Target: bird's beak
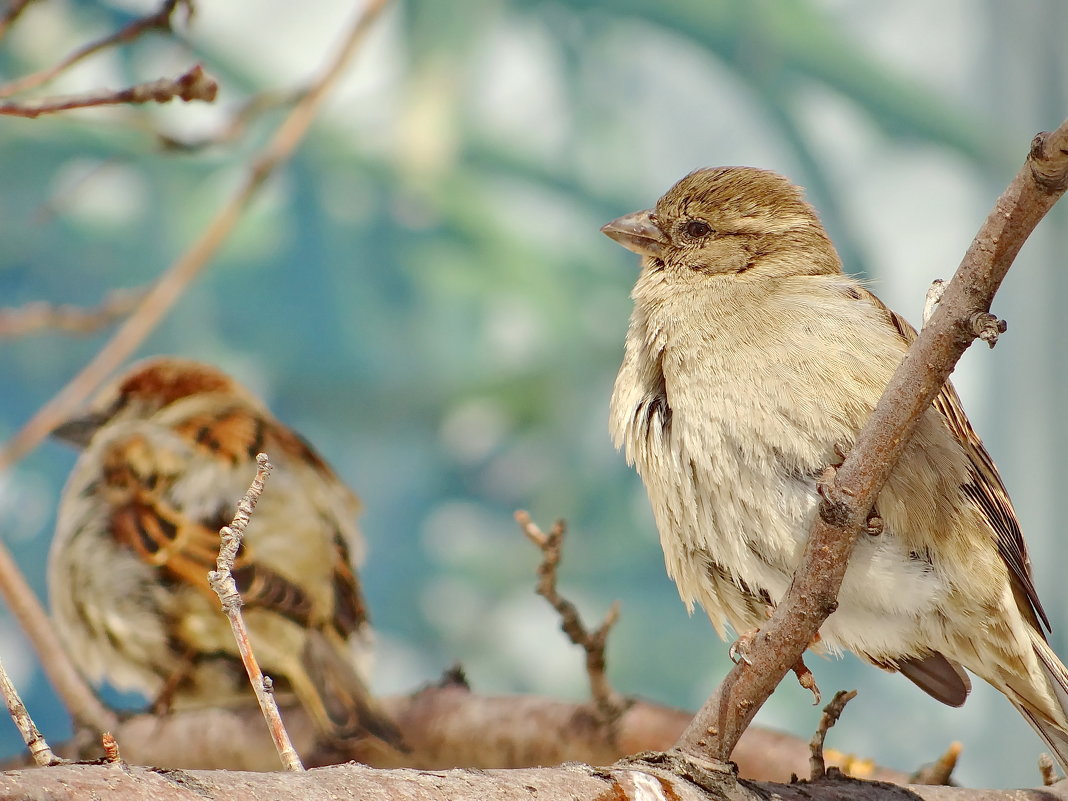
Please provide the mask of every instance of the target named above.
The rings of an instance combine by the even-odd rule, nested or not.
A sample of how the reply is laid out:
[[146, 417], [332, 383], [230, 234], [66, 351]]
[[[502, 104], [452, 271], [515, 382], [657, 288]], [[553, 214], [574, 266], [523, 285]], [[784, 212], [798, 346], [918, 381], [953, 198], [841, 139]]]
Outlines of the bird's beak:
[[663, 248], [669, 241], [657, 224], [651, 210], [644, 210], [623, 216], [601, 227], [601, 231], [624, 247], [642, 256], [657, 258], [663, 258]]
[[87, 414], [65, 421], [52, 430], [51, 437], [78, 448], [85, 448], [89, 443], [92, 437], [107, 419], [103, 415], [95, 413], [87, 413]]

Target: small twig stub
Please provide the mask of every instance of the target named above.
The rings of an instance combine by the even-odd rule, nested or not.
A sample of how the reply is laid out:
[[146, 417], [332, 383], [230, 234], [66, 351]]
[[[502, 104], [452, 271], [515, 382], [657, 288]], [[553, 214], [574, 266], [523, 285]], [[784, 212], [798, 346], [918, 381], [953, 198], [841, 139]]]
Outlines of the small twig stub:
[[625, 699], [613, 690], [607, 679], [605, 649], [609, 632], [619, 618], [620, 606], [618, 601], [613, 603], [600, 626], [592, 633], [588, 631], [575, 605], [560, 595], [557, 589], [557, 573], [561, 558], [566, 526], [563, 520], [557, 521], [547, 534], [539, 528], [525, 511], [517, 511], [515, 517], [523, 532], [542, 552], [542, 561], [539, 566], [536, 592], [547, 600], [560, 616], [562, 629], [573, 643], [583, 648], [586, 656], [586, 667], [593, 700], [604, 721], [610, 725], [617, 720], [628, 705]]
[[827, 772], [824, 751], [824, 744], [828, 731], [835, 725], [842, 713], [847, 703], [858, 695], [856, 690], [837, 692], [829, 704], [825, 707], [819, 724], [810, 744], [810, 750], [811, 780], [815, 781], [824, 778]]

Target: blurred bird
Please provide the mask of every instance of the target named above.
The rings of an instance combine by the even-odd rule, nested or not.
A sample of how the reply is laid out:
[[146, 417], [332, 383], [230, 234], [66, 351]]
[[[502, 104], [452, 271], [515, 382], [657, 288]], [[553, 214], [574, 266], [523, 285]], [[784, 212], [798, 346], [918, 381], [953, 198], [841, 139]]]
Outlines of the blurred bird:
[[[650, 209], [605, 224], [602, 232], [642, 257], [624, 355], [611, 402], [611, 431], [645, 482], [670, 573], [690, 610], [695, 602], [704, 608], [722, 638], [727, 623], [741, 634], [760, 626], [786, 592], [819, 503], [817, 482], [826, 466], [839, 461], [835, 450], [851, 447], [917, 332], [855, 279], [844, 274], [832, 243], [799, 189], [778, 174], [750, 168], [701, 169], [682, 179]], [[947, 383], [927, 412], [875, 505], [884, 527], [860, 534], [833, 613], [820, 629], [820, 646], [835, 652], [845, 648], [884, 670], [899, 671], [936, 699], [953, 707], [963, 704], [971, 688], [966, 667], [1006, 695], [1068, 769], [1068, 672], [1046, 642], [1048, 620], [1039, 600], [1015, 512], [995, 466], [965, 415], [953, 386]]]
[[85, 416], [59, 426], [54, 435], [85, 448], [63, 492], [49, 563], [49, 588], [56, 627], [79, 666], [95, 682], [105, 678], [120, 689], [141, 691], [153, 699], [158, 710], [231, 704], [251, 694], [227, 620], [207, 580], [220, 544], [219, 528], [228, 524], [255, 474], [257, 453], [267, 452], [276, 467], [249, 523], [234, 569], [252, 645], [263, 670], [275, 680], [278, 691], [292, 690], [322, 732], [333, 739], [370, 735], [394, 746], [400, 743], [399, 731], [378, 707], [365, 685], [372, 635], [355, 567], [362, 557], [363, 539], [354, 521], [360, 503], [302, 437], [278, 422], [247, 390], [213, 367], [182, 359], [162, 357], [139, 362], [101, 391]]

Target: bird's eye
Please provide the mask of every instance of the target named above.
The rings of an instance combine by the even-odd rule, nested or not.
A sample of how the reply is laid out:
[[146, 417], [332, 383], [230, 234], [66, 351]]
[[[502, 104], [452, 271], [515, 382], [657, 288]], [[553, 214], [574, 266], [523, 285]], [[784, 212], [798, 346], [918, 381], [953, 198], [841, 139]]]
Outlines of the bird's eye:
[[706, 236], [712, 232], [711, 226], [707, 223], [701, 220], [694, 219], [686, 222], [683, 228], [684, 233], [689, 237], [694, 239], [698, 239]]

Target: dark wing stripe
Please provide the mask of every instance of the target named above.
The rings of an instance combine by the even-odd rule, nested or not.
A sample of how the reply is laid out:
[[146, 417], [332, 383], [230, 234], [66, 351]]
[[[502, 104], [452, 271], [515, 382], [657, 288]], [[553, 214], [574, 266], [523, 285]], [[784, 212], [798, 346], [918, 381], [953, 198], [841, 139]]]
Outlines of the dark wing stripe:
[[347, 637], [368, 622], [368, 613], [358, 580], [352, 568], [349, 550], [340, 533], [335, 533], [334, 538], [335, 557], [333, 575], [334, 602], [333, 619], [333, 626], [343, 638]]
[[[997, 469], [978, 436], [972, 428], [963, 410], [960, 400], [951, 384], [947, 381], [932, 405], [943, 416], [949, 429], [961, 443], [972, 465], [972, 482], [961, 487], [962, 491], [985, 517], [995, 534], [998, 552], [1009, 570], [1011, 579], [1025, 597], [1036, 619], [1036, 629], [1039, 619], [1046, 630], [1051, 630], [1049, 620], [1043, 608], [1035, 587], [1029, 558], [1016, 515]], [[863, 289], [864, 298], [885, 313], [906, 344], [911, 345], [917, 337], [915, 329], [903, 318], [888, 308], [873, 294]]]

